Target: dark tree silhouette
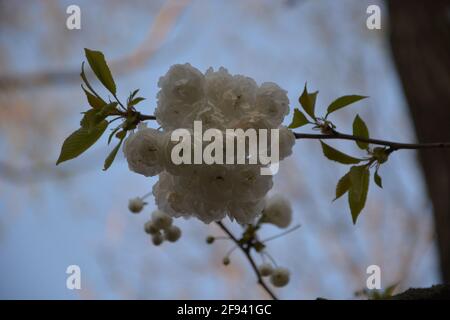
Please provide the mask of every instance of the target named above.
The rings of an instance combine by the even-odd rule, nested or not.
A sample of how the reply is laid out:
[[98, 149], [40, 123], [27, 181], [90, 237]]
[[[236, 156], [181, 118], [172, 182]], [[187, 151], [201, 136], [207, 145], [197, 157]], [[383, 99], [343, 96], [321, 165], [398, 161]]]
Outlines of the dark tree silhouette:
[[[419, 1], [415, 0], [406, 2], [398, 1], [388, 1], [390, 21], [390, 39], [393, 55], [411, 113], [417, 135], [422, 142], [431, 141], [450, 141], [450, 0]], [[450, 283], [450, 151], [442, 149], [433, 151], [419, 150], [418, 153], [425, 177], [429, 195], [433, 205], [435, 225], [442, 277], [444, 283]]]

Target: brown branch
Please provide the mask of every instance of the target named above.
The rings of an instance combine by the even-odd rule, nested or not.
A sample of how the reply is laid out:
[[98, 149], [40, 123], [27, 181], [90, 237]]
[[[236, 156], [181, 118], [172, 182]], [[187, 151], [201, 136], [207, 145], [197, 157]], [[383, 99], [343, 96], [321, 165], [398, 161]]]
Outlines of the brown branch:
[[255, 262], [253, 258], [250, 253], [251, 247], [243, 245], [228, 229], [221, 221], [218, 221], [217, 224], [231, 239], [240, 249], [244, 254], [251, 265], [253, 270], [255, 273], [257, 277], [258, 283], [274, 301], [279, 299], [276, 296], [267, 285], [260, 274]]
[[[364, 142], [379, 145], [387, 146], [391, 152], [402, 149], [416, 149], [439, 148], [450, 148], [450, 142], [417, 143], [402, 143], [379, 139], [365, 138], [333, 131], [333, 133], [327, 134], [316, 134], [300, 133], [294, 132], [295, 139], [310, 139], [323, 140], [330, 139], [347, 140]], [[139, 116], [141, 121], [150, 120], [154, 120], [157, 118], [152, 115], [146, 115], [140, 114]]]
[[391, 152], [402, 149], [414, 149], [437, 148], [450, 148], [450, 142], [423, 143], [401, 143], [390, 141], [377, 139], [365, 138], [347, 134], [340, 133], [334, 130], [334, 133], [326, 134], [314, 134], [300, 133], [294, 132], [296, 139], [316, 139], [320, 140], [331, 139], [350, 140], [363, 142], [390, 147]]
[[156, 117], [152, 115], [144, 115], [139, 113], [139, 120], [141, 121], [152, 120], [156, 120]]

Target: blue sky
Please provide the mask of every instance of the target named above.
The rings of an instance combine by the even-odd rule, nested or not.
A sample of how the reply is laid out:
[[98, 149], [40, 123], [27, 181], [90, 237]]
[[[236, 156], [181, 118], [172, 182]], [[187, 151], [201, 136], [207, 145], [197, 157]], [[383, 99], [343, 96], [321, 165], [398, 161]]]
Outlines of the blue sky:
[[[85, 99], [77, 83], [8, 92], [0, 102], [22, 103], [19, 109], [31, 115], [31, 125], [16, 115], [18, 110], [11, 110], [12, 121], [2, 121], [1, 160], [23, 166], [49, 163], [50, 172], [32, 172], [45, 176], [22, 184], [0, 178], [0, 298], [112, 299], [195, 298], [201, 299], [264, 298], [245, 259], [236, 252], [229, 267], [222, 266], [220, 262], [231, 244], [224, 242], [210, 247], [203, 241], [208, 234], [221, 234], [217, 228], [192, 220], [176, 220], [183, 231], [182, 241], [155, 248], [143, 231], [143, 225], [154, 207], [153, 198], [143, 214], [133, 215], [126, 211], [128, 199], [148, 193], [157, 179], [139, 176], [129, 171], [121, 153], [111, 169], [105, 173], [100, 169], [108, 151], [105, 138], [86, 155], [57, 167], [53, 166], [63, 139], [76, 128], [81, 113], [86, 107]], [[405, 141], [415, 141], [407, 108], [390, 54], [387, 39], [387, 13], [381, 2], [383, 22], [381, 31], [369, 31], [365, 25], [367, 1], [351, 0], [329, 1], [299, 1], [293, 5], [283, 1], [189, 1], [152, 57], [138, 67], [117, 77], [118, 91], [123, 98], [136, 87], [147, 100], [141, 111], [152, 114], [156, 102], [157, 82], [172, 64], [188, 62], [202, 71], [223, 66], [231, 72], [253, 77], [259, 83], [272, 80], [288, 91], [292, 110], [305, 83], [313, 90], [319, 90], [318, 109], [323, 108], [340, 94], [367, 94], [371, 98], [341, 112], [334, 119], [341, 131], [350, 132], [353, 118], [357, 112], [365, 119], [373, 137]], [[276, 291], [284, 299], [313, 299], [319, 296], [333, 298], [353, 298], [353, 292], [365, 286], [365, 268], [371, 264], [381, 265], [383, 287], [400, 281], [400, 288], [429, 285], [439, 281], [430, 206], [414, 151], [395, 154], [381, 172], [385, 187], [382, 191], [371, 185], [368, 203], [356, 226], [352, 225], [345, 199], [331, 203], [335, 184], [346, 168], [323, 158], [317, 141], [298, 141], [293, 155], [282, 163], [273, 191], [283, 193], [291, 199], [295, 211], [294, 222], [303, 226], [294, 233], [270, 243], [269, 250], [279, 264], [288, 267], [293, 274], [290, 286]], [[4, 70], [11, 74], [26, 74], [43, 70], [77, 70], [84, 58], [83, 47], [102, 50], [110, 61], [124, 58], [139, 48], [164, 2], [156, 1], [149, 5], [138, 1], [124, 3], [95, 0], [70, 2], [80, 5], [82, 13], [82, 30], [70, 31], [65, 29], [65, 9], [69, 3], [61, 0], [51, 12], [44, 2], [11, 5], [19, 20], [0, 32], [0, 43], [8, 63]], [[66, 267], [72, 264], [80, 265], [82, 273], [82, 291], [66, 289]], [[335, 142], [334, 146], [357, 155], [358, 149], [349, 142]], [[278, 231], [269, 226], [263, 233], [270, 236]], [[67, 178], [45, 178], [61, 175], [70, 172]]]

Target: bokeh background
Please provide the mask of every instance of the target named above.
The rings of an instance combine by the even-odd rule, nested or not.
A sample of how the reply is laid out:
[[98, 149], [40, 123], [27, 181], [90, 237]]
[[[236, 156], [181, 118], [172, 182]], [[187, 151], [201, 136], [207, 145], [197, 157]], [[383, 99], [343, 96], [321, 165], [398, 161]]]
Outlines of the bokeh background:
[[[79, 73], [85, 47], [103, 51], [111, 66], [122, 99], [136, 87], [146, 99], [140, 110], [151, 115], [156, 104], [157, 82], [172, 64], [188, 62], [203, 71], [210, 67], [226, 67], [231, 73], [251, 76], [259, 83], [272, 80], [288, 91], [292, 110], [306, 81], [311, 90], [319, 89], [318, 108], [323, 110], [335, 97], [346, 94], [363, 94], [371, 98], [336, 114], [334, 118], [342, 132], [350, 132], [354, 114], [359, 113], [365, 120], [373, 137], [403, 141], [416, 141], [408, 109], [392, 59], [387, 36], [388, 12], [383, 2], [360, 0], [208, 1], [204, 0], [164, 1], [73, 0], [69, 1], [5, 1], [0, 1], [0, 258], [0, 299], [258, 299], [267, 297], [259, 287], [246, 259], [237, 251], [233, 254], [231, 266], [225, 267], [220, 262], [232, 244], [224, 241], [209, 246], [204, 242], [207, 234], [221, 235], [220, 229], [192, 220], [176, 220], [184, 232], [180, 242], [154, 247], [142, 227], [155, 207], [152, 197], [142, 215], [131, 215], [127, 209], [128, 199], [148, 193], [155, 181], [130, 172], [121, 152], [108, 172], [102, 172], [103, 161], [109, 151], [104, 137], [92, 150], [72, 161], [55, 166], [62, 141], [79, 125], [80, 113], [88, 107], [80, 85]], [[326, 160], [317, 141], [297, 141], [293, 155], [283, 162], [273, 189], [288, 196], [294, 206], [294, 223], [303, 225], [297, 231], [269, 243], [268, 250], [280, 265], [288, 267], [292, 273], [291, 284], [275, 292], [283, 299], [314, 299], [318, 297], [350, 299], [366, 285], [366, 268], [373, 263], [381, 267], [383, 288], [398, 282], [397, 293], [412, 286], [428, 286], [440, 281], [431, 207], [414, 150], [395, 153], [380, 172], [385, 187], [382, 191], [371, 184], [367, 206], [354, 227], [345, 198], [332, 203], [336, 181], [346, 172], [346, 167]], [[82, 290], [66, 289], [66, 267], [72, 264], [80, 265], [82, 275]], [[382, 8], [382, 30], [368, 30], [366, 9], [372, 3]], [[75, 3], [81, 8], [81, 30], [68, 30], [66, 8]], [[354, 154], [359, 152], [353, 143], [335, 141], [332, 145]], [[278, 233], [277, 228], [265, 227], [262, 234], [269, 236]], [[236, 233], [241, 229], [237, 226], [231, 226]]]

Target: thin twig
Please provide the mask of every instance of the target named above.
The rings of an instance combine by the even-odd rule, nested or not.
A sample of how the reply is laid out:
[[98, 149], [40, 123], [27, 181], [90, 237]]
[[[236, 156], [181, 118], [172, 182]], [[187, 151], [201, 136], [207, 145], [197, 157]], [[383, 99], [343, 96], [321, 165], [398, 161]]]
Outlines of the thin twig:
[[139, 113], [139, 120], [141, 121], [152, 120], [156, 120], [156, 117], [152, 115], [144, 115]]
[[302, 226], [299, 224], [283, 232], [267, 238], [263, 240], [260, 241], [263, 243], [265, 243], [272, 240], [276, 239], [292, 232], [296, 230]]
[[396, 150], [405, 149], [414, 149], [437, 148], [450, 148], [450, 142], [423, 143], [415, 143], [417, 144], [409, 143], [401, 143], [390, 141], [377, 139], [365, 138], [347, 134], [340, 133], [336, 131], [334, 133], [328, 134], [320, 134], [294, 133], [296, 139], [319, 139], [317, 140], [333, 139], [348, 140], [364, 142], [373, 144], [387, 146], [391, 148], [391, 152]]
[[[294, 132], [295, 139], [314, 139], [319, 140], [334, 139], [358, 141], [363, 142], [390, 147], [390, 152], [402, 149], [415, 149], [438, 148], [450, 148], [450, 142], [417, 143], [402, 143], [385, 140], [368, 138], [360, 137], [356, 136], [333, 131], [333, 133], [327, 134], [316, 134], [300, 133]], [[156, 117], [152, 115], [139, 114], [139, 118], [141, 121], [150, 120], [156, 120]]]
[[257, 277], [258, 282], [261, 286], [273, 300], [279, 300], [276, 296], [266, 284], [263, 279], [259, 272], [258, 268], [250, 252], [250, 247], [245, 246], [239, 242], [239, 241], [228, 229], [221, 221], [218, 221], [217, 224], [235, 243], [241, 250], [244, 254], [250, 263]]

